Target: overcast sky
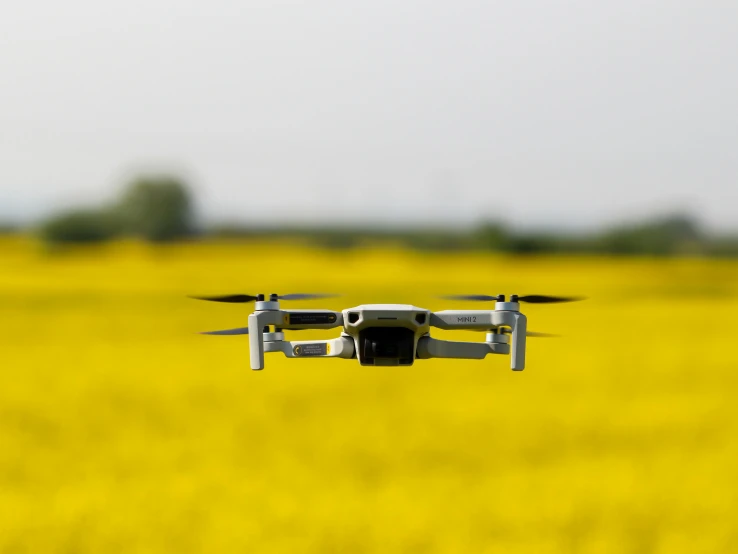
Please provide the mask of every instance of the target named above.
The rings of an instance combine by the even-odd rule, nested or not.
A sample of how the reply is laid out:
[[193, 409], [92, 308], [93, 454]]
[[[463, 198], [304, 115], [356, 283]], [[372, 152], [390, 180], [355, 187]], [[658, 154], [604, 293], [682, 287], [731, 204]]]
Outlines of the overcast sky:
[[406, 221], [437, 219], [449, 225], [471, 224], [483, 217], [502, 217], [520, 226], [562, 225], [588, 227], [656, 212], [689, 209], [713, 228], [738, 229], [738, 3], [734, 0], [503, 1], [433, 0], [311, 1], [295, 2], [226, 0], [101, 2], [90, 0], [38, 1], [4, 2], [0, 10], [0, 217], [34, 218], [60, 206], [111, 198], [126, 180], [139, 172], [174, 171], [188, 178], [197, 193], [200, 214], [206, 219], [345, 221], [355, 219]]

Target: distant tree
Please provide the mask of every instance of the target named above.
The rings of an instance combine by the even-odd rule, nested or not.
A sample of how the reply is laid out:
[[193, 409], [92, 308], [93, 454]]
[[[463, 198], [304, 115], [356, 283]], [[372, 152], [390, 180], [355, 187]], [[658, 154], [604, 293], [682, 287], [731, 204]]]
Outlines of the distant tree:
[[488, 222], [481, 225], [474, 230], [472, 234], [472, 241], [478, 248], [495, 251], [500, 251], [506, 249], [510, 239], [510, 234], [503, 225], [491, 222]]
[[536, 233], [532, 233], [519, 234], [509, 237], [504, 245], [503, 250], [511, 254], [524, 255], [537, 255], [565, 250], [565, 248], [552, 234]]
[[142, 177], [131, 183], [113, 210], [123, 232], [157, 242], [174, 240], [191, 234], [193, 230], [192, 198], [184, 182], [172, 177]]
[[595, 250], [602, 251], [613, 254], [630, 254], [671, 255], [698, 250], [704, 238], [698, 225], [692, 218], [682, 215], [674, 215], [637, 225], [616, 228], [603, 234], [595, 243]]
[[311, 237], [315, 244], [321, 247], [329, 249], [342, 250], [353, 248], [357, 246], [360, 242], [361, 238], [359, 234], [354, 232], [329, 229], [317, 231], [300, 233], [298, 236], [307, 236]]
[[115, 223], [108, 215], [100, 211], [90, 210], [76, 210], [56, 216], [46, 221], [41, 228], [41, 234], [48, 242], [65, 243], [88, 243], [104, 241], [113, 237], [117, 230]]

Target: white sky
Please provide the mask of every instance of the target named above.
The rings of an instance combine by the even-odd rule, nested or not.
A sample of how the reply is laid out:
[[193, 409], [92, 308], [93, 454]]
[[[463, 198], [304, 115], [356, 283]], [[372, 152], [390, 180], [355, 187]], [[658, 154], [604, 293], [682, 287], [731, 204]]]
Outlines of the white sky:
[[3, 2], [0, 8], [0, 217], [33, 218], [65, 204], [110, 198], [137, 171], [180, 171], [196, 188], [202, 217], [265, 221], [436, 220], [455, 226], [498, 215], [520, 226], [560, 225], [586, 227], [657, 212], [688, 208], [712, 228], [738, 229], [738, 3], [733, 0], [504, 1], [436, 0], [309, 1], [299, 2], [216, 0], [39, 1]]

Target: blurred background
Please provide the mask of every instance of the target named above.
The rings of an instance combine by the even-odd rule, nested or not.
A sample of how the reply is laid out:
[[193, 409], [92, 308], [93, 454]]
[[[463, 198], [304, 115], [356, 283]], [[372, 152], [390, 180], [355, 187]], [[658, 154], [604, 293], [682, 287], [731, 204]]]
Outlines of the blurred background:
[[[170, 2], [165, 0], [105, 4], [73, 0], [61, 4], [43, 1], [4, 6], [0, 13], [0, 482], [0, 552], [348, 552], [734, 552], [738, 546], [738, 500], [735, 317], [738, 306], [738, 34], [738, 5], [730, 2], [471, 2]], [[561, 338], [529, 340], [527, 370], [513, 374], [507, 358], [490, 356], [485, 361], [423, 360], [408, 368], [361, 367], [353, 361], [267, 359], [264, 372], [249, 371], [246, 338], [200, 337], [196, 332], [244, 325], [251, 306], [208, 305], [187, 299], [188, 294], [330, 292], [343, 295], [326, 303], [296, 302], [288, 307], [341, 309], [370, 302], [412, 303], [432, 310], [485, 307], [439, 300], [445, 293], [586, 295], [586, 303], [525, 307], [531, 330], [560, 334]], [[483, 341], [481, 334], [438, 332], [438, 337]]]

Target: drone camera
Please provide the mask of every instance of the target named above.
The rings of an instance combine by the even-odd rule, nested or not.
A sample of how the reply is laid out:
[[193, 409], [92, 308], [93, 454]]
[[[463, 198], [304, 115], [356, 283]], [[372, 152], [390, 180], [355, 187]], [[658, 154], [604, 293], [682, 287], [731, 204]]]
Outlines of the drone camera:
[[360, 352], [360, 362], [364, 365], [412, 365], [415, 357], [415, 334], [413, 330], [399, 327], [373, 327], [361, 330], [359, 336]]

